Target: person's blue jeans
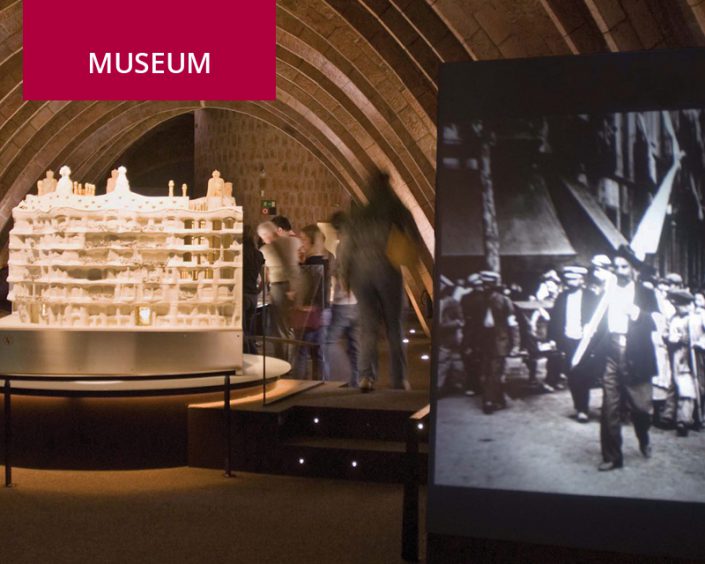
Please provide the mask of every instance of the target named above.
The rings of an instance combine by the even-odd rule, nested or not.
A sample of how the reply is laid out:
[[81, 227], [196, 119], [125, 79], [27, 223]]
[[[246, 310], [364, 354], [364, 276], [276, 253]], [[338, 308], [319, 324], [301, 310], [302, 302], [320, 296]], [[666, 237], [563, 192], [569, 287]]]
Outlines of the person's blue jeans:
[[406, 377], [406, 359], [402, 344], [402, 318], [404, 294], [402, 273], [388, 263], [378, 265], [374, 271], [354, 271], [351, 283], [352, 290], [358, 301], [360, 328], [360, 351], [359, 362], [360, 378], [367, 378], [374, 382], [377, 376], [376, 371], [378, 339], [378, 330], [380, 322], [384, 322], [389, 349], [391, 388], [403, 389], [407, 383]]
[[[301, 335], [296, 337], [300, 340], [311, 344], [309, 345], [298, 344], [298, 352], [294, 360], [293, 374], [296, 379], [307, 379], [307, 366], [309, 357], [311, 357], [314, 365], [313, 375], [323, 380], [328, 379], [328, 373], [325, 356], [323, 352], [323, 343], [325, 331], [325, 327], [321, 327], [317, 329], [305, 329]], [[314, 369], [316, 364], [318, 365], [318, 370]]]
[[359, 381], [358, 359], [359, 353], [358, 314], [356, 305], [336, 305], [334, 304], [331, 309], [331, 315], [330, 322], [327, 328], [323, 350], [326, 360], [325, 364], [327, 372], [324, 373], [324, 381], [330, 378], [330, 369], [331, 365], [330, 358], [332, 348], [340, 339], [345, 338], [347, 343], [346, 349], [348, 357], [350, 363], [351, 373], [349, 384], [352, 387], [358, 387]]

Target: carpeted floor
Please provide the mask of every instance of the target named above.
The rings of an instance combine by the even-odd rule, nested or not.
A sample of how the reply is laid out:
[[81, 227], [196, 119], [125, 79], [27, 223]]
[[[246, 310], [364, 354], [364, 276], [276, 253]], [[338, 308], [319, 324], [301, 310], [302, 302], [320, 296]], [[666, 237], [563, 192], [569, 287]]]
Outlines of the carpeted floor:
[[93, 472], [30, 470], [14, 469], [15, 489], [0, 489], [0, 562], [17, 564], [43, 562], [70, 563], [95, 562], [244, 563], [389, 563], [400, 562], [402, 486], [250, 474], [241, 474], [231, 479], [224, 478], [218, 471], [187, 468], [134, 471], [109, 471]]

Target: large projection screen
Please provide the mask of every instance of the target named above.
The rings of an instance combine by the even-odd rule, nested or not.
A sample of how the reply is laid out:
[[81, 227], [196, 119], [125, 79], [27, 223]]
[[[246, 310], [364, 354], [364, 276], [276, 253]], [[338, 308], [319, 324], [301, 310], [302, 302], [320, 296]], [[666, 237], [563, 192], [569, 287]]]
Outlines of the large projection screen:
[[[431, 461], [428, 514], [429, 546], [440, 546], [445, 538], [492, 539], [587, 549], [690, 557], [705, 556], [705, 437], [700, 393], [705, 392], [705, 339], [699, 346], [696, 326], [705, 315], [705, 233], [705, 50], [681, 50], [449, 64], [442, 66], [439, 92]], [[488, 269], [501, 271], [501, 288], [484, 294], [474, 284], [495, 285], [491, 275], [472, 276]], [[583, 339], [588, 347], [575, 370], [569, 361]], [[605, 274], [597, 265], [606, 258], [623, 270]], [[583, 302], [572, 301], [569, 280], [577, 280]], [[688, 341], [674, 337], [679, 327], [689, 334]], [[580, 306], [591, 292], [595, 298], [590, 307]], [[621, 325], [620, 303], [629, 303]], [[568, 310], [582, 318], [568, 323]], [[603, 299], [605, 309], [592, 320]], [[647, 327], [637, 337], [633, 327]]]

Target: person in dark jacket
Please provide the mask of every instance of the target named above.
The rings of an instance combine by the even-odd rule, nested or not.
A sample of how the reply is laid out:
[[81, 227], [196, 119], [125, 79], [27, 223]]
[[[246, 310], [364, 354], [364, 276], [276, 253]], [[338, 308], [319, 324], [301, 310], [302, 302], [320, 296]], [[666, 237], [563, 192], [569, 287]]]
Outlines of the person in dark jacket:
[[463, 332], [462, 353], [465, 375], [465, 395], [474, 396], [481, 393], [481, 359], [480, 348], [477, 341], [477, 321], [473, 316], [480, 315], [484, 298], [482, 279], [480, 273], [474, 273], [468, 277], [468, 284], [472, 290], [462, 297], [460, 304], [463, 313], [465, 330]]
[[506, 407], [506, 400], [503, 387], [503, 381], [507, 356], [518, 354], [519, 344], [519, 329], [512, 302], [501, 290], [499, 273], [484, 270], [481, 274], [484, 289], [483, 298], [473, 303], [474, 311], [468, 312], [471, 325], [465, 328], [477, 335], [476, 344], [479, 352], [482, 378], [483, 408], [484, 413], [491, 414], [496, 410]]
[[245, 224], [243, 234], [243, 328], [245, 337], [243, 348], [243, 352], [251, 354], [258, 354], [254, 339], [255, 330], [254, 325], [260, 287], [258, 282], [264, 261], [264, 257], [254, 244], [254, 233], [252, 227]]
[[605, 290], [606, 309], [594, 339], [606, 361], [603, 376], [603, 398], [600, 435], [603, 461], [597, 468], [601, 471], [609, 471], [623, 467], [621, 424], [621, 404], [628, 406], [642, 455], [647, 458], [651, 456], [651, 446], [649, 436], [652, 406], [652, 390], [651, 379], [658, 371], [652, 333], [656, 327], [652, 315], [658, 307], [654, 290], [637, 279], [636, 272], [643, 264], [628, 247], [622, 246], [614, 259], [615, 279]]
[[581, 365], [571, 369], [571, 361], [583, 335], [583, 327], [588, 323], [597, 304], [597, 296], [583, 286], [588, 269], [578, 266], [568, 266], [563, 269], [564, 290], [558, 295], [551, 311], [547, 337], [555, 342], [559, 354], [548, 358], [546, 382], [552, 386], [558, 383], [561, 372], [567, 376], [575, 410], [577, 422], [588, 423], [591, 376]]
[[413, 216], [392, 189], [387, 175], [381, 174], [373, 181], [368, 205], [353, 209], [350, 219], [349, 238], [344, 249], [340, 249], [340, 272], [345, 283], [355, 295], [358, 301], [360, 332], [360, 350], [359, 363], [360, 381], [359, 388], [362, 393], [374, 390], [376, 383], [376, 366], [378, 339], [378, 327], [383, 321], [389, 346], [391, 389], [410, 389], [406, 371], [406, 360], [402, 342], [402, 322], [404, 298], [403, 279], [400, 260], [413, 261], [411, 254], [418, 253], [422, 240], [415, 223]]

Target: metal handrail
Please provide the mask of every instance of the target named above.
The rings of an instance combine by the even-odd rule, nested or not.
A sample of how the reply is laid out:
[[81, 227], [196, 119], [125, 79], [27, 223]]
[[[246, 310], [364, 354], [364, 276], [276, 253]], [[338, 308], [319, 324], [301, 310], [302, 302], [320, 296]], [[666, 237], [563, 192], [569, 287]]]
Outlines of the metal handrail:
[[428, 404], [407, 418], [406, 425], [405, 476], [403, 496], [402, 531], [402, 548], [401, 553], [403, 561], [415, 562], [419, 561], [419, 492], [420, 470], [419, 445], [421, 432], [426, 428], [422, 422], [427, 420], [430, 412], [430, 404]]
[[[4, 398], [4, 450], [5, 488], [13, 487], [12, 476], [12, 381], [45, 381], [49, 382], [66, 381], [92, 381], [115, 380], [116, 376], [95, 376], [91, 375], [63, 376], [44, 376], [17, 374], [0, 374], [0, 379], [4, 380], [3, 392]], [[236, 369], [230, 371], [221, 370], [209, 372], [182, 374], [143, 376], [128, 377], [131, 379], [144, 380], [184, 379], [213, 377], [215, 375], [222, 374], [224, 378], [224, 421], [225, 451], [224, 473], [227, 478], [233, 476], [232, 469], [231, 436], [231, 375], [236, 375]]]

